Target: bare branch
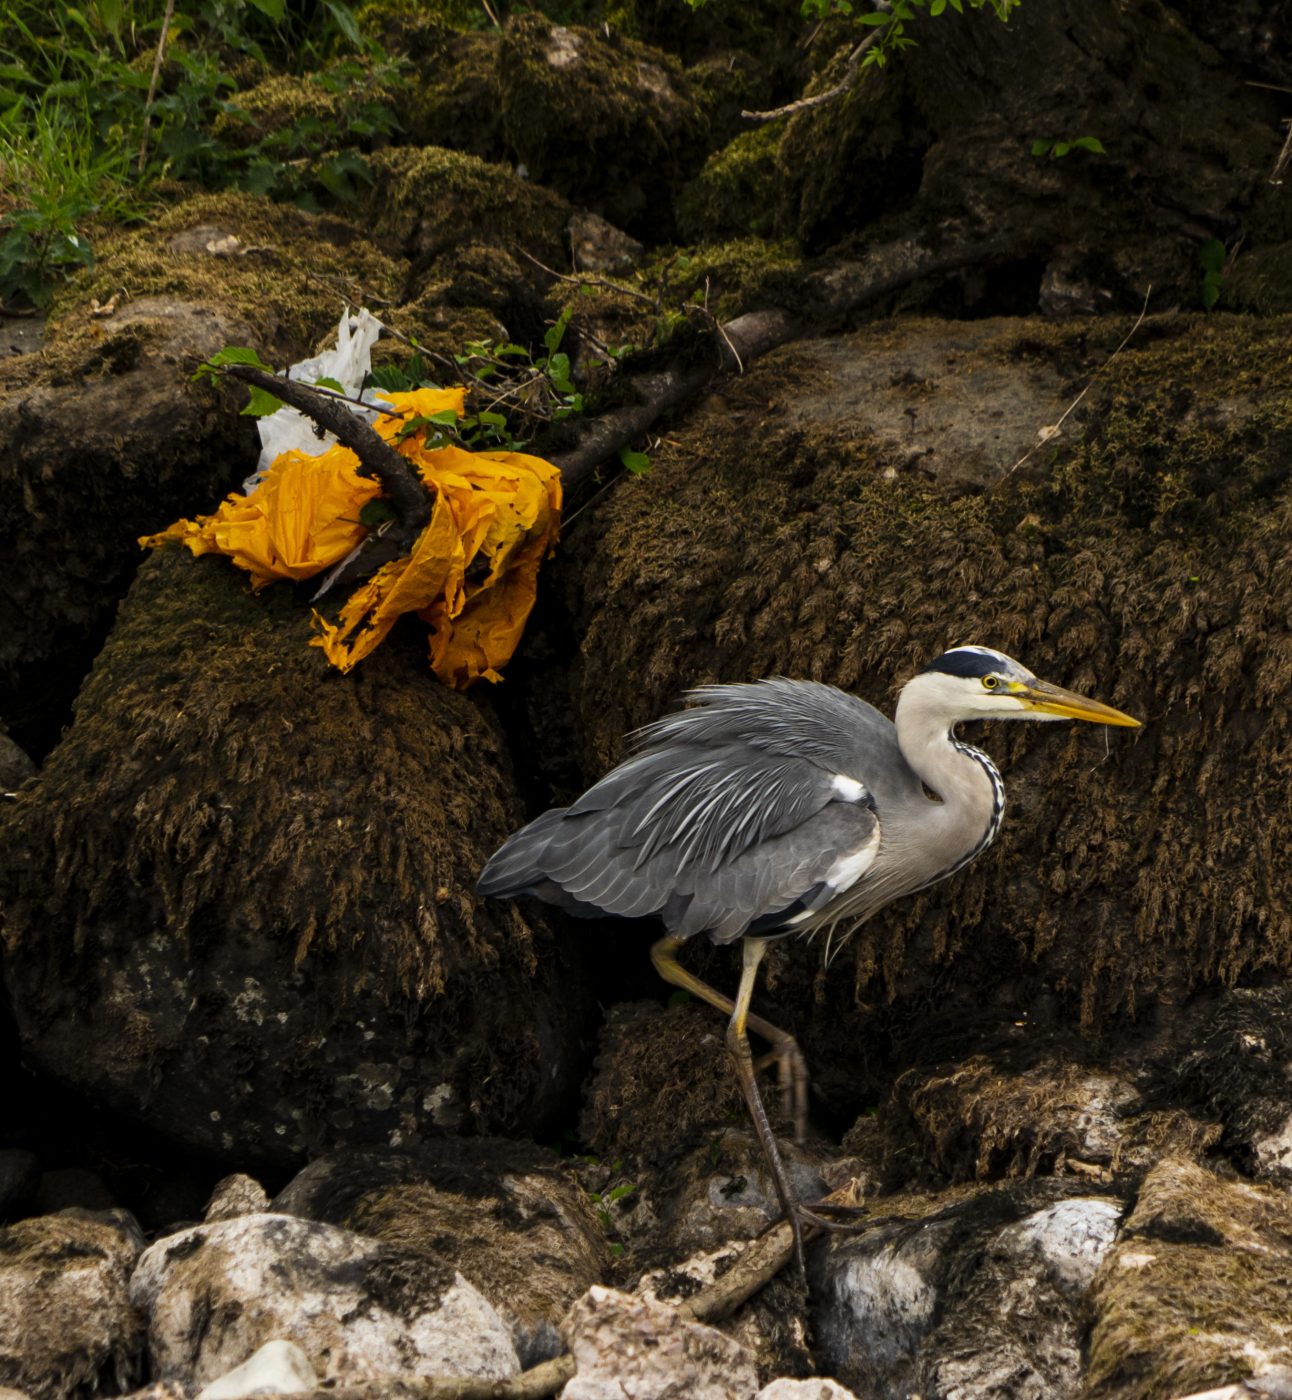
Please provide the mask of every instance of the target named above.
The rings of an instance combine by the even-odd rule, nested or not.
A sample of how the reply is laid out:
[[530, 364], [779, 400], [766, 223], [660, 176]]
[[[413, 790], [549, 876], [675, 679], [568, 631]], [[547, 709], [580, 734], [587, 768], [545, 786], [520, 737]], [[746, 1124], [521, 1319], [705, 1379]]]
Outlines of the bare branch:
[[[828, 91], [794, 101], [778, 108], [765, 111], [742, 110], [741, 115], [743, 119], [764, 123], [824, 105], [837, 99], [850, 90], [856, 77], [860, 63], [865, 54], [878, 40], [884, 30], [874, 27], [854, 49], [850, 56], [843, 76], [839, 82]], [[876, 9], [888, 10], [889, 6], [885, 0], [876, 0]]]
[[156, 95], [161, 68], [164, 58], [170, 26], [174, 11], [175, 0], [167, 0], [154, 59], [144, 110], [143, 127], [137, 161], [137, 169], [141, 174], [144, 170], [148, 146], [149, 130], [152, 108]]
[[432, 500], [412, 472], [406, 460], [378, 435], [366, 421], [346, 408], [333, 396], [303, 384], [248, 365], [231, 364], [223, 367], [223, 372], [263, 390], [295, 408], [331, 433], [359, 457], [362, 472], [379, 480], [402, 525], [414, 531], [420, 530], [431, 517]]

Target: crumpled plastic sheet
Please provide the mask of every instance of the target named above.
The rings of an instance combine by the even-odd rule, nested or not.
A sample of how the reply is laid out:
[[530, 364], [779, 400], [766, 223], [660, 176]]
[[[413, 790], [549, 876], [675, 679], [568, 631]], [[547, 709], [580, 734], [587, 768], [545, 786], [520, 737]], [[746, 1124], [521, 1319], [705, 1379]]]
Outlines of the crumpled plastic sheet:
[[[431, 626], [431, 667], [442, 681], [462, 689], [479, 678], [495, 681], [517, 645], [535, 598], [539, 565], [554, 547], [559, 529], [561, 486], [559, 469], [540, 458], [517, 452], [472, 452], [450, 445], [427, 450], [422, 429], [397, 441], [406, 417], [463, 412], [465, 389], [453, 388], [383, 394], [392, 412], [377, 419], [373, 426], [410, 464], [433, 496], [432, 517], [407, 556], [387, 564], [352, 594], [335, 625], [315, 613], [318, 634], [312, 640], [338, 668], [346, 672], [384, 640], [400, 614], [414, 612]], [[315, 457], [293, 449], [278, 457], [252, 492], [230, 495], [213, 515], [182, 521], [139, 542], [147, 548], [178, 540], [195, 555], [220, 552], [249, 573], [254, 590], [280, 579], [307, 579], [343, 560], [370, 532], [358, 519], [362, 508], [380, 496], [380, 483], [358, 474], [358, 459], [350, 449], [335, 444]]]

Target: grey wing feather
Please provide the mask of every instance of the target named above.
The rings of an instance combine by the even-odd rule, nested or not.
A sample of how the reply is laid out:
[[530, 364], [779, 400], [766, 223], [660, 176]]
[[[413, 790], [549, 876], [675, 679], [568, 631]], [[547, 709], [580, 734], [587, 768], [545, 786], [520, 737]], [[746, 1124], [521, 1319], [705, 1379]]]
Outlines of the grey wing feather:
[[[599, 911], [624, 916], [659, 914], [671, 931], [683, 937], [706, 930], [718, 942], [730, 941], [751, 929], [769, 933], [811, 910], [856, 879], [879, 842], [879, 822], [856, 761], [858, 722], [881, 738], [889, 723], [862, 702], [829, 687], [801, 682], [777, 681], [692, 691], [699, 707], [659, 721], [637, 735], [637, 752], [567, 808], [551, 810], [509, 839], [485, 867], [477, 888], [486, 895], [534, 894], [583, 914]], [[841, 790], [836, 774], [853, 779]]]

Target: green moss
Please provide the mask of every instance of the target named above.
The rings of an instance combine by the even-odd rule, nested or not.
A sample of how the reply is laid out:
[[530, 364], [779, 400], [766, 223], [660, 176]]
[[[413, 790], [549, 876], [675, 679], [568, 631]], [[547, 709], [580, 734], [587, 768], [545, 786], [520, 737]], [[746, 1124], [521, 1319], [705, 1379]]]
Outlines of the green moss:
[[772, 306], [801, 307], [803, 266], [796, 247], [789, 241], [776, 242], [750, 237], [712, 245], [663, 252], [643, 268], [639, 278], [644, 286], [658, 287], [665, 307], [676, 307], [685, 302], [707, 303], [709, 311], [721, 322], [741, 313]]
[[113, 323], [92, 317], [90, 301], [106, 302], [126, 288], [132, 298], [160, 296], [216, 305], [252, 326], [259, 351], [268, 359], [299, 358], [335, 326], [343, 299], [370, 300], [375, 304], [398, 300], [407, 272], [405, 264], [382, 253], [351, 224], [331, 216], [318, 216], [253, 195], [228, 192], [193, 196], [161, 212], [145, 227], [122, 232], [101, 247], [95, 268], [72, 281], [54, 303], [55, 331], [64, 345], [95, 343]]
[[394, 148], [376, 154], [370, 162], [375, 184], [361, 197], [360, 212], [373, 231], [403, 249], [420, 269], [451, 248], [472, 242], [524, 247], [552, 267], [565, 259], [565, 228], [571, 209], [558, 195], [518, 177], [512, 170], [466, 154], [430, 147], [424, 149]]
[[773, 230], [777, 205], [778, 153], [786, 125], [783, 121], [760, 126], [736, 136], [727, 146], [710, 157], [698, 176], [681, 191], [678, 200], [678, 226], [683, 238], [697, 242], [752, 235], [765, 237]]

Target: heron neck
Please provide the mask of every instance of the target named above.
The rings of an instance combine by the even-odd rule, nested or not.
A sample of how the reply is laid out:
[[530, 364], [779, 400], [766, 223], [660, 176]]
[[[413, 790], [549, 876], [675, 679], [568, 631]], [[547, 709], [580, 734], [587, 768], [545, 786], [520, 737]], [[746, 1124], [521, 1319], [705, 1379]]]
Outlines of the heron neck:
[[940, 866], [929, 878], [942, 878], [978, 854], [995, 836], [1003, 814], [1004, 790], [998, 771], [986, 755], [955, 737], [953, 722], [940, 708], [922, 705], [917, 696], [908, 704], [908, 692], [904, 692], [895, 715], [898, 745], [907, 763], [939, 801], [932, 801], [920, 822], [931, 860]]

